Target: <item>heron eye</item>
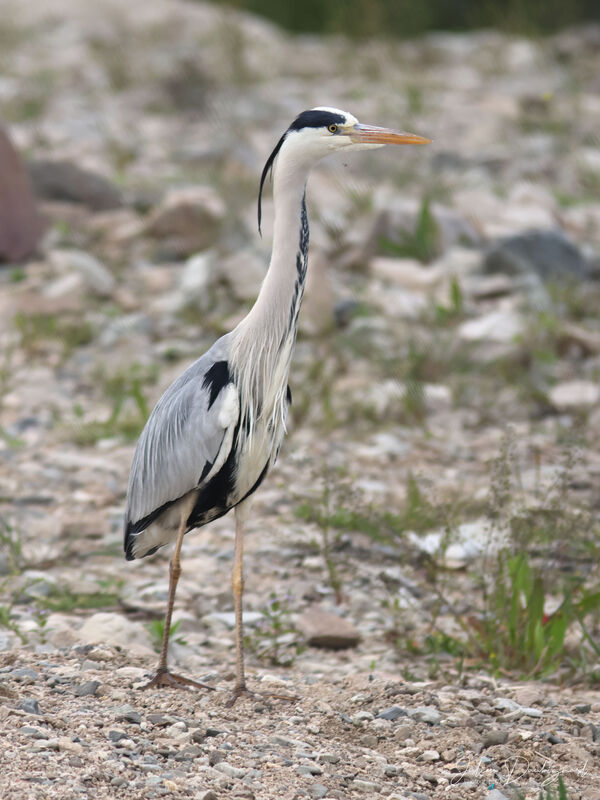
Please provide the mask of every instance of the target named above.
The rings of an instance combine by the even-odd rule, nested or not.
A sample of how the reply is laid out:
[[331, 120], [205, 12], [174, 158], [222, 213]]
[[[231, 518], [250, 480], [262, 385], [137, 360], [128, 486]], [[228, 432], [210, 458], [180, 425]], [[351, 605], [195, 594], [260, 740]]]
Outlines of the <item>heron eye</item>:
[[337, 132], [338, 128], [339, 127], [335, 124], [332, 124], [328, 126], [328, 128], [329, 132], [333, 134]]

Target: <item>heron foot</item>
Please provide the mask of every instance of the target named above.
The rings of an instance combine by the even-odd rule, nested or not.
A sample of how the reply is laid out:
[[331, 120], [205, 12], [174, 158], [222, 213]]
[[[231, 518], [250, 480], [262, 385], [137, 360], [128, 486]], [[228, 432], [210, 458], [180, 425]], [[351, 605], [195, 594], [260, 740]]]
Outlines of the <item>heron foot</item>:
[[159, 688], [173, 688], [187, 690], [194, 688], [206, 689], [211, 691], [215, 691], [215, 687], [169, 672], [168, 670], [159, 668], [152, 679], [141, 687], [142, 689]]
[[233, 706], [238, 699], [243, 696], [253, 700], [263, 702], [270, 707], [270, 699], [277, 699], [290, 702], [294, 702], [299, 699], [295, 696], [272, 692], [267, 692], [261, 693], [252, 691], [247, 688], [245, 684], [241, 685], [236, 685], [225, 705], [229, 708]]

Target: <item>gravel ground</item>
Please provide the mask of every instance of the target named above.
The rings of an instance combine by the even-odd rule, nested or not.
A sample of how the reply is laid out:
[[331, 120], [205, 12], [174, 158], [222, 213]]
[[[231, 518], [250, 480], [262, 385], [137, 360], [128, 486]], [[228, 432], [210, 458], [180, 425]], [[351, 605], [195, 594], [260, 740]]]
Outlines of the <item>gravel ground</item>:
[[[597, 615], [589, 614], [587, 660], [563, 663], [543, 680], [519, 680], [525, 670], [491, 669], [492, 653], [459, 659], [455, 644], [481, 619], [484, 586], [492, 577], [495, 550], [529, 519], [549, 525], [553, 535], [527, 549], [532, 566], [547, 580], [544, 612], [556, 611], [566, 575], [590, 592], [598, 588], [600, 444], [600, 295], [599, 30], [591, 26], [534, 42], [489, 31], [400, 43], [351, 43], [339, 38], [291, 37], [258, 19], [183, 0], [0, 2], [0, 102], [11, 138], [25, 157], [48, 229], [28, 263], [1, 265], [0, 278], [0, 728], [4, 745], [0, 798], [31, 798], [280, 797], [486, 798], [535, 800], [562, 775], [572, 800], [600, 800], [600, 711]], [[157, 657], [150, 626], [165, 610], [169, 552], [129, 565], [122, 557], [122, 520], [128, 472], [137, 435], [149, 408], [178, 373], [248, 311], [267, 264], [273, 206], [267, 191], [263, 200], [263, 239], [256, 234], [256, 188], [264, 160], [297, 112], [324, 103], [348, 109], [364, 122], [405, 128], [435, 140], [414, 154], [381, 152], [323, 164], [311, 176], [308, 195], [311, 236], [309, 279], [291, 380], [291, 425], [279, 462], [257, 494], [246, 543], [245, 615], [251, 688], [292, 694], [294, 702], [243, 699], [226, 708], [234, 667], [232, 597], [233, 522], [226, 517], [186, 538], [170, 656], [178, 670], [212, 684], [217, 692], [141, 691]], [[344, 637], [345, 650], [306, 643], [320, 619], [325, 646]], [[582, 653], [582, 633], [569, 630], [566, 654]]]
[[106, 646], [80, 646], [59, 655], [5, 654], [2, 660], [0, 717], [4, 729], [5, 759], [1, 784], [4, 797], [66, 798], [119, 796], [136, 798], [175, 797], [337, 798], [381, 795], [388, 798], [501, 797], [490, 792], [502, 780], [502, 786], [552, 783], [560, 773], [580, 798], [598, 798], [598, 790], [593, 785], [600, 747], [599, 734], [600, 693], [563, 690], [539, 684], [496, 681], [482, 674], [449, 681], [399, 681], [397, 675], [355, 671], [345, 676], [347, 659], [324, 658], [328, 676], [297, 671], [251, 674], [252, 685], [260, 690], [296, 694], [294, 701], [244, 699], [231, 709], [224, 707], [228, 688], [219, 675], [207, 675], [218, 691], [193, 694], [138, 689], [151, 663]]

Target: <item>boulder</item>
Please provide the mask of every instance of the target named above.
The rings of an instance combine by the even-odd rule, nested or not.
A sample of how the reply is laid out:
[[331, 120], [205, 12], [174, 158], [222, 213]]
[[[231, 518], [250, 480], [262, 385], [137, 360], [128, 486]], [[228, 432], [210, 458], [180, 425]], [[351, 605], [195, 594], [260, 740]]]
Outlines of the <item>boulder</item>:
[[147, 234], [161, 241], [163, 254], [173, 257], [183, 257], [205, 249], [215, 243], [219, 235], [221, 224], [225, 216], [226, 210], [224, 203], [217, 193], [209, 186], [194, 186], [169, 191], [159, 206], [150, 214], [146, 227]]
[[0, 128], [0, 261], [17, 262], [24, 260], [34, 252], [45, 228], [45, 224], [38, 210], [27, 171], [19, 155], [12, 145], [7, 133]]
[[560, 412], [569, 412], [589, 409], [597, 405], [600, 401], [600, 384], [591, 381], [581, 380], [574, 380], [556, 384], [549, 392], [548, 397], [553, 407]]
[[485, 256], [482, 266], [483, 272], [487, 274], [501, 273], [515, 276], [533, 274], [544, 280], [565, 281], [571, 280], [578, 281], [588, 278], [590, 274], [589, 265], [577, 246], [559, 230], [534, 230], [502, 239], [495, 243]]
[[102, 643], [125, 648], [129, 648], [133, 645], [137, 645], [152, 651], [152, 642], [149, 634], [141, 623], [133, 622], [120, 614], [107, 612], [99, 612], [88, 618], [79, 631], [79, 637], [84, 643], [95, 644]]
[[28, 165], [30, 176], [36, 196], [45, 200], [56, 200], [82, 204], [95, 211], [104, 211], [118, 208], [124, 203], [120, 190], [106, 178], [92, 171], [81, 167], [75, 163], [68, 160], [54, 160], [40, 159], [30, 161]]
[[356, 646], [360, 640], [360, 634], [351, 622], [318, 606], [312, 606], [297, 619], [297, 627], [309, 645], [329, 649], [344, 649]]

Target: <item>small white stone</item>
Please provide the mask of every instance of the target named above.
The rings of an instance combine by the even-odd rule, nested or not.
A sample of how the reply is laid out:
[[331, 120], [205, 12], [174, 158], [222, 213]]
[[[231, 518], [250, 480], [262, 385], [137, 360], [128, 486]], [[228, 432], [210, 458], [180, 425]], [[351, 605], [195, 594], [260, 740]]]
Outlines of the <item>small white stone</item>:
[[551, 403], [556, 410], [562, 412], [566, 412], [578, 410], [588, 409], [596, 405], [600, 402], [600, 385], [591, 381], [579, 380], [574, 380], [566, 382], [560, 383], [551, 389], [548, 396]]
[[428, 762], [432, 762], [440, 760], [440, 755], [438, 751], [433, 749], [423, 751], [420, 757], [420, 760]]
[[500, 309], [486, 314], [473, 320], [469, 320], [461, 324], [458, 329], [458, 336], [465, 341], [478, 341], [483, 340], [500, 343], [512, 342], [519, 335], [523, 333], [524, 327], [523, 321], [519, 314], [513, 311]]

